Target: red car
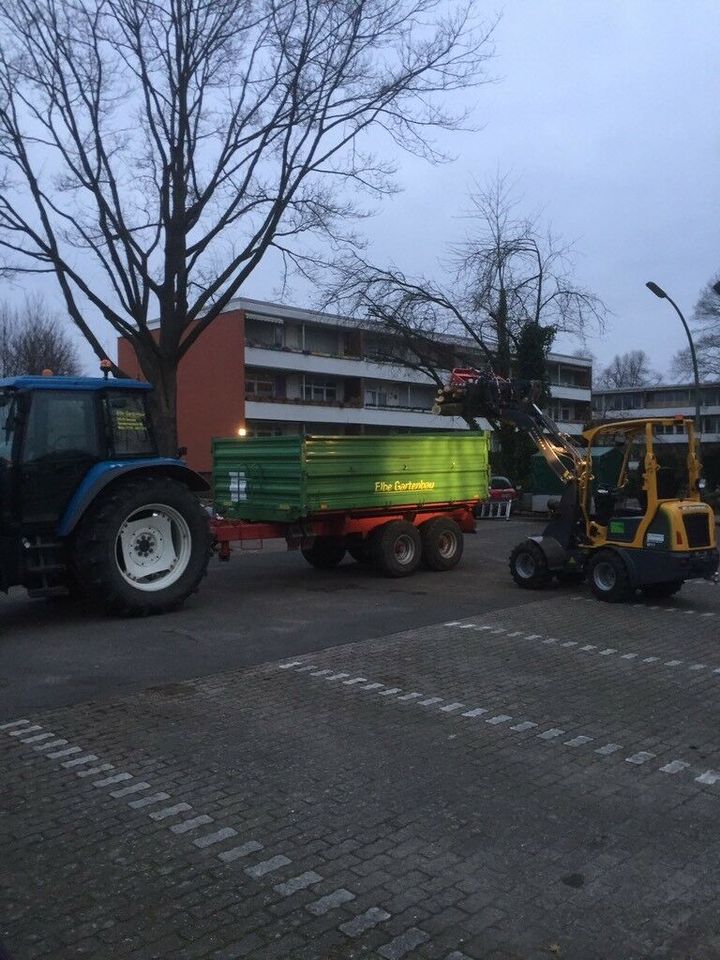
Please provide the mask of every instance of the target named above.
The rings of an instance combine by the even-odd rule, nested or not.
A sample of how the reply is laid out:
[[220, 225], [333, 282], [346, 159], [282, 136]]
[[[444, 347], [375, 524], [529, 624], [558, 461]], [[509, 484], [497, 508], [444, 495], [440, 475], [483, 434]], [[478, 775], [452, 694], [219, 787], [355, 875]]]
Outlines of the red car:
[[520, 499], [521, 493], [507, 477], [499, 476], [492, 476], [490, 487], [490, 500], [495, 501], [517, 500]]

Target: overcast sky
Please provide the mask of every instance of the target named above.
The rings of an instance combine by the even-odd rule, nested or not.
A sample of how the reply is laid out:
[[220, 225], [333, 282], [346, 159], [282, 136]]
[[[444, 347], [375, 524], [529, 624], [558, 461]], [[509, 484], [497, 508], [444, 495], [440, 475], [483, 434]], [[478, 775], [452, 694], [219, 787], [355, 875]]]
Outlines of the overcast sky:
[[[667, 289], [689, 318], [702, 285], [720, 270], [720, 115], [718, 91], [718, 37], [720, 33], [720, 2], [710, 0], [506, 0], [495, 36], [496, 57], [488, 66], [496, 82], [475, 91], [477, 132], [453, 135], [449, 146], [458, 159], [450, 166], [431, 167], [416, 158], [401, 157], [399, 177], [405, 191], [384, 205], [377, 217], [365, 224], [373, 261], [392, 260], [409, 272], [433, 273], [437, 252], [465, 228], [456, 218], [466, 207], [467, 187], [501, 172], [511, 174], [523, 214], [539, 214], [563, 240], [575, 240], [577, 280], [603, 298], [613, 313], [605, 336], [588, 344], [601, 366], [617, 352], [643, 348], [660, 371], [667, 371], [673, 353], [685, 345], [684, 331], [668, 303], [654, 298], [643, 285], [651, 279]], [[244, 294], [272, 300], [274, 271], [266, 267], [252, 278]], [[573, 351], [579, 344], [562, 342], [556, 345]], [[298, 287], [297, 305], [307, 305]]]
[[619, 351], [644, 348], [658, 368], [666, 370], [675, 351], [687, 344], [682, 326], [668, 303], [652, 296], [643, 284], [651, 279], [663, 286], [689, 318], [701, 287], [720, 270], [720, 100], [718, 93], [718, 37], [720, 33], [720, 4], [715, 0], [581, 0], [508, 0], [495, 36], [496, 58], [490, 67], [498, 82], [477, 92], [477, 118], [485, 124], [481, 132], [459, 136], [454, 166], [430, 169], [415, 162], [408, 164], [407, 188], [369, 228], [378, 236], [373, 252], [398, 259], [409, 268], [431, 270], [436, 247], [463, 227], [453, 217], [463, 206], [464, 193], [472, 177], [483, 180], [499, 171], [510, 171], [528, 215], [540, 210], [557, 234], [575, 242], [578, 280], [603, 298], [613, 313], [605, 336], [588, 344], [602, 364]]

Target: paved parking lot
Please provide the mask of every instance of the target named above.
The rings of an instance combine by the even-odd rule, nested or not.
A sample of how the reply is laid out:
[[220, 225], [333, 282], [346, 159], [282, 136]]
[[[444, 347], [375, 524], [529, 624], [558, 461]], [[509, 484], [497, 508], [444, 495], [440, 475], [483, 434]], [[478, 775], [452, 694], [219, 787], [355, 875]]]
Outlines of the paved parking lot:
[[[77, 611], [48, 612], [19, 599], [7, 603], [29, 646], [38, 620], [48, 616], [24, 674], [9, 661], [17, 639], [5, 633], [0, 647], [0, 669], [10, 688], [17, 673], [21, 712], [4, 710], [0, 726], [0, 773], [3, 785], [0, 938], [19, 960], [37, 957], [326, 960], [361, 958], [448, 960], [594, 960], [710, 960], [720, 956], [716, 828], [720, 783], [718, 686], [720, 682], [720, 593], [706, 583], [690, 584], [672, 600], [615, 607], [592, 602], [585, 587], [522, 593], [506, 580], [505, 556], [526, 525], [501, 523], [471, 541], [463, 571], [388, 584], [350, 566], [332, 576], [309, 572], [285, 558], [274, 560], [284, 591], [274, 605], [247, 597], [253, 621], [229, 625], [217, 609], [203, 625], [203, 603], [251, 575], [231, 563], [182, 614], [129, 626], [110, 622], [98, 654], [108, 673], [93, 686], [78, 653], [102, 627]], [[41, 650], [74, 638], [67, 682], [44, 685]], [[143, 638], [175, 655], [161, 670], [151, 657], [133, 672], [129, 660]], [[204, 649], [193, 658], [173, 637], [185, 633]], [[225, 628], [217, 651], [208, 650], [212, 632]], [[32, 699], [33, 677], [46, 702]]]

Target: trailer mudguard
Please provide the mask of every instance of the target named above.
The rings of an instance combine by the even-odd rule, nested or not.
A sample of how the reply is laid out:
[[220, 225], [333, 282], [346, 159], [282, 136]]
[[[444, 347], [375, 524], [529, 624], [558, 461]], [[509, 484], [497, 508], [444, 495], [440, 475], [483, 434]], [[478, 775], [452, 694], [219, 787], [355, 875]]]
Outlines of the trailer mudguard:
[[115, 482], [121, 477], [148, 475], [159, 475], [172, 477], [183, 483], [190, 489], [197, 492], [205, 492], [209, 490], [209, 484], [198, 474], [181, 461], [171, 458], [156, 457], [134, 460], [104, 461], [93, 466], [85, 476], [70, 500], [57, 526], [57, 536], [66, 537], [72, 532], [89, 506], [108, 485]]

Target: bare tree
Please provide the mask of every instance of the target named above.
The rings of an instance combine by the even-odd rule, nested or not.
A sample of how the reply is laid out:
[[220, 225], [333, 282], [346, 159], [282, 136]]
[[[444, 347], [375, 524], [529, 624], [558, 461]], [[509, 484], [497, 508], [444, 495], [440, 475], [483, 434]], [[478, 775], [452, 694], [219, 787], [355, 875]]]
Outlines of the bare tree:
[[[702, 290], [694, 311], [695, 324], [693, 333], [699, 376], [701, 380], [711, 380], [720, 379], [720, 292], [714, 287], [720, 280], [720, 273]], [[672, 362], [672, 373], [677, 379], [692, 380], [694, 374], [690, 350], [688, 346], [676, 354]]]
[[611, 363], [600, 371], [596, 379], [596, 387], [615, 389], [630, 387], [636, 387], [659, 383], [662, 379], [660, 374], [651, 368], [650, 359], [643, 350], [634, 350], [615, 356]]
[[18, 307], [6, 303], [0, 303], [0, 376], [41, 375], [46, 368], [59, 376], [76, 376], [82, 373], [77, 348], [59, 317], [49, 311], [41, 297], [28, 297], [22, 306]]
[[154, 416], [167, 453], [175, 450], [176, 366], [273, 247], [288, 266], [302, 264], [314, 238], [342, 248], [357, 241], [348, 224], [367, 213], [356, 197], [381, 198], [395, 189], [393, 165], [374, 154], [368, 133], [378, 131], [374, 146], [389, 142], [434, 161], [441, 158], [429, 138], [433, 129], [454, 129], [466, 119], [443, 108], [444, 94], [481, 84], [491, 28], [472, 19], [473, 0], [451, 12], [443, 0], [106, 0], [5, 0], [0, 9], [0, 152], [6, 167], [0, 175], [0, 247], [6, 251], [8, 270], [54, 273], [70, 315], [100, 358], [104, 352], [87, 314], [102, 317], [133, 344], [145, 376], [156, 386]]
[[[472, 195], [467, 234], [448, 251], [445, 261], [438, 261], [437, 276], [448, 279], [412, 278], [396, 267], [376, 267], [353, 252], [336, 267], [336, 280], [325, 292], [325, 303], [333, 302], [346, 311], [368, 317], [376, 322], [378, 331], [393, 334], [387, 340], [386, 360], [423, 370], [438, 384], [446, 382], [448, 369], [455, 365], [480, 365], [505, 378], [514, 372], [546, 382], [545, 398], [549, 396], [544, 359], [557, 332], [582, 337], [588, 325], [603, 326], [606, 310], [601, 300], [574, 280], [570, 247], [561, 244], [549, 233], [542, 233], [535, 223], [518, 215], [505, 178], [500, 179]], [[498, 425], [505, 470], [516, 473], [526, 458], [511, 429]]]

